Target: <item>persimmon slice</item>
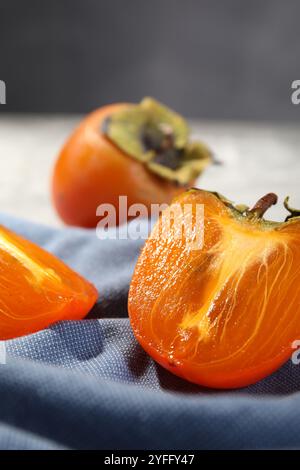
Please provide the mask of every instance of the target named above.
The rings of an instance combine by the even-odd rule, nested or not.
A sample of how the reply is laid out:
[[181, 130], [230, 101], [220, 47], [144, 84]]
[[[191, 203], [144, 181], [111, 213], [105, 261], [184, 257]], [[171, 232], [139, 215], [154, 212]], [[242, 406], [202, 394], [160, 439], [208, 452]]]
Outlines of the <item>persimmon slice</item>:
[[39, 247], [33, 243], [26, 240], [0, 225], [0, 339], [4, 340], [35, 332], [59, 320], [72, 319], [80, 319], [87, 315], [97, 299], [97, 291], [94, 286], [72, 270], [54, 256]]
[[145, 350], [161, 365], [175, 374], [195, 383], [214, 388], [232, 388], [246, 386], [259, 380], [276, 370], [288, 359], [293, 349], [293, 341], [300, 337], [300, 216], [289, 216], [286, 222], [281, 223], [266, 221], [262, 216], [267, 206], [276, 202], [272, 194], [263, 199], [251, 210], [243, 206], [234, 206], [226, 199], [215, 193], [199, 190], [191, 190], [178, 197], [167, 211], [172, 211], [173, 204], [191, 205], [194, 217], [197, 205], [204, 205], [204, 239], [202, 248], [193, 249], [188, 241], [189, 232], [184, 232], [178, 238], [171, 223], [167, 230], [162, 224], [162, 218], [158, 221], [140, 256], [136, 266], [129, 293], [129, 316], [136, 337]]

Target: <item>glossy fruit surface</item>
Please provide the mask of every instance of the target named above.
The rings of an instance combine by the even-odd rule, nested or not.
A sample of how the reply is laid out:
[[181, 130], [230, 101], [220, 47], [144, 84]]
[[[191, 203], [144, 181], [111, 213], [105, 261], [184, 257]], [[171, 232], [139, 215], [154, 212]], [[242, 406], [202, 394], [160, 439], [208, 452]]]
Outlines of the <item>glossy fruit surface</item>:
[[[215, 388], [232, 388], [246, 386], [267, 376], [288, 360], [293, 350], [293, 341], [300, 339], [300, 216], [296, 211], [283, 223], [270, 222], [261, 218], [266, 208], [277, 201], [273, 194], [261, 199], [252, 210], [242, 206], [234, 206], [227, 200], [216, 193], [197, 190], [191, 190], [178, 197], [174, 204], [191, 204], [194, 216], [197, 205], [204, 205], [204, 240], [202, 249], [192, 249], [187, 242], [188, 232], [178, 237], [172, 224], [165, 233], [161, 220], [157, 223], [139, 258], [131, 284], [129, 298], [129, 315], [136, 338], [148, 353], [165, 368], [177, 375], [197, 384]], [[166, 212], [173, 210], [171, 205]]]
[[[139, 105], [127, 104], [116, 104], [102, 107], [88, 115], [66, 142], [59, 156], [54, 170], [52, 187], [53, 201], [59, 215], [65, 223], [85, 227], [95, 227], [99, 221], [96, 211], [99, 204], [110, 204], [116, 209], [116, 226], [129, 220], [128, 214], [121, 215], [119, 209], [119, 196], [127, 196], [127, 207], [137, 203], [142, 204], [150, 210], [151, 204], [171, 203], [172, 198], [185, 190], [185, 183], [193, 182], [210, 160], [210, 155], [204, 146], [194, 146], [185, 151], [188, 135], [187, 128], [184, 120], [152, 100], [148, 100], [141, 110]], [[164, 121], [170, 122], [167, 126], [163, 127]]]
[[0, 227], [0, 280], [1, 284], [0, 291], [0, 341], [32, 333], [44, 328], [57, 321], [69, 319], [74, 320], [84, 318], [97, 300], [97, 291], [93, 285], [84, 279], [51, 254], [3, 227]]

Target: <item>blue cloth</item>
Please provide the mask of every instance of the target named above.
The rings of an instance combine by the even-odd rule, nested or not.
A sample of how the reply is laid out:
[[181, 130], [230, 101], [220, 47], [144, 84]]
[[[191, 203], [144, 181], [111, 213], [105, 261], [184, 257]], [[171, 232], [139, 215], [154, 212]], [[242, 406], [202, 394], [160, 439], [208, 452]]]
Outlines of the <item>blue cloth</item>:
[[100, 299], [88, 318], [82, 321], [59, 323], [36, 334], [7, 342], [7, 365], [0, 365], [0, 449], [57, 449], [61, 448], [92, 449], [193, 449], [300, 448], [300, 368], [290, 362], [270, 377], [248, 388], [234, 391], [217, 391], [207, 390], [188, 383], [172, 375], [151, 360], [134, 339], [127, 316], [127, 293], [134, 266], [143, 241], [125, 240], [98, 240], [94, 231], [75, 229], [53, 229], [32, 224], [1, 215], [1, 223], [48, 249], [93, 282], [98, 287]]

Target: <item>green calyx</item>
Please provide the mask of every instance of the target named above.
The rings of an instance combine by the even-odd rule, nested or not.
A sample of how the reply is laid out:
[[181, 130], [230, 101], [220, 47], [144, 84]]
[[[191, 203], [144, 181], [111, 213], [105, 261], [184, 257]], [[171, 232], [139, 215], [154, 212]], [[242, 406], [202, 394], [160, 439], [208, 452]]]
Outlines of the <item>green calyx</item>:
[[234, 202], [230, 200], [221, 194], [221, 193], [213, 191], [209, 191], [215, 196], [227, 207], [236, 215], [239, 216], [245, 215], [249, 209], [249, 206], [248, 206], [244, 204], [234, 204]]
[[[250, 209], [247, 205], [241, 204], [236, 205], [231, 201], [226, 198], [219, 193], [215, 192], [211, 192], [220, 200], [231, 210], [234, 215], [243, 217], [250, 221], [256, 222], [257, 221], [261, 221], [271, 227], [276, 227], [282, 223], [265, 220], [263, 217], [267, 210], [273, 205], [277, 204], [278, 200], [277, 195], [273, 193], [269, 193], [264, 196], [258, 200], [256, 204]], [[284, 222], [288, 222], [293, 221], [296, 219], [300, 219], [300, 210], [295, 209], [290, 207], [288, 203], [290, 197], [286, 197], [283, 204], [290, 214], [286, 218]]]
[[185, 120], [178, 114], [150, 98], [146, 98], [136, 105], [129, 105], [125, 109], [113, 113], [106, 121], [102, 131], [108, 139], [129, 156], [141, 162], [153, 173], [165, 179], [183, 186], [187, 185], [201, 174], [208, 164], [212, 162], [212, 154], [205, 144], [198, 142], [189, 142], [189, 129]]
[[218, 192], [201, 190], [197, 188], [191, 188], [187, 191], [190, 193], [205, 192], [213, 195], [225, 205], [229, 210], [232, 216], [242, 222], [245, 221], [252, 223], [250, 224], [260, 223], [262, 228], [269, 229], [279, 228], [283, 224], [288, 224], [292, 222], [300, 222], [300, 210], [292, 208], [288, 205], [289, 197], [286, 197], [283, 204], [290, 214], [286, 218], [284, 222], [277, 222], [264, 219], [264, 215], [269, 208], [277, 203], [278, 199], [277, 195], [273, 193], [269, 193], [259, 199], [255, 205], [250, 210], [249, 206], [242, 204], [235, 204], [230, 200]]

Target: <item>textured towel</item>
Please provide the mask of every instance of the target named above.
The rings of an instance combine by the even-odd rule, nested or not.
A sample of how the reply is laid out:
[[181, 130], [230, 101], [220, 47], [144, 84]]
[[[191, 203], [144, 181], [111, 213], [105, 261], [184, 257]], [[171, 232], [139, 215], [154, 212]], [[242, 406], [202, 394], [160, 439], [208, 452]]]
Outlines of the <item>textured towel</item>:
[[99, 291], [99, 301], [87, 319], [75, 322], [62, 322], [36, 334], [6, 342], [7, 364], [0, 366], [0, 449], [53, 449], [57, 448], [94, 449], [161, 449], [300, 448], [300, 367], [289, 362], [272, 376], [250, 387], [234, 391], [212, 391], [192, 385], [170, 374], [151, 360], [134, 339], [127, 316], [127, 297], [130, 280], [143, 240], [98, 240], [94, 231], [75, 229], [54, 229], [33, 224], [2, 215], [0, 222], [51, 251], [95, 284]]

